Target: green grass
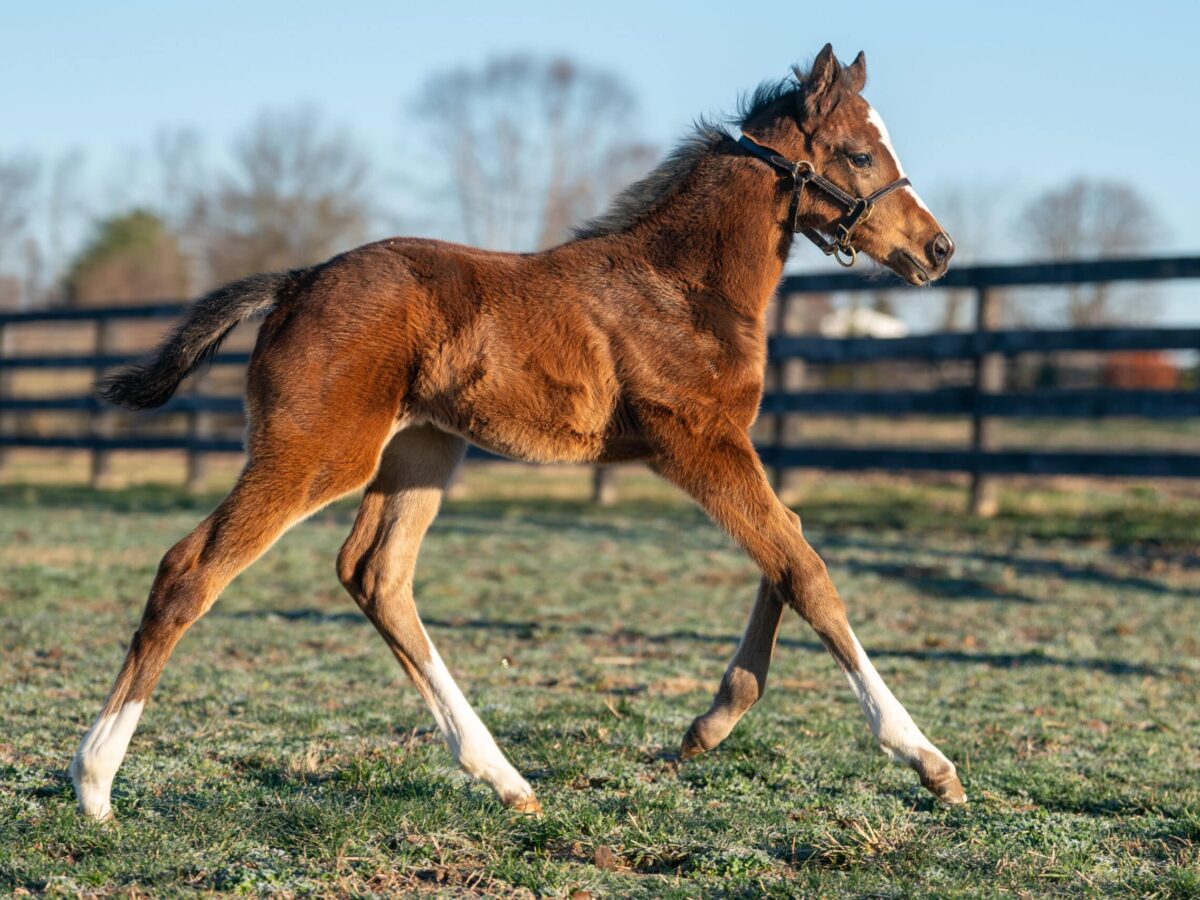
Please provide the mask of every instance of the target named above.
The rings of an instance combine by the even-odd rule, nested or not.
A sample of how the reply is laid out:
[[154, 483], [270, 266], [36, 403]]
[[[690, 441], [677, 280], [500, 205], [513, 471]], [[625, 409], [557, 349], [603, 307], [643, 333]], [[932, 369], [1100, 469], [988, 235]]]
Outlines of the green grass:
[[824, 479], [806, 487], [805, 532], [827, 559], [875, 664], [925, 731], [957, 762], [972, 803], [943, 809], [875, 748], [842, 676], [798, 618], [787, 620], [766, 697], [719, 750], [682, 765], [674, 752], [689, 721], [706, 707], [754, 596], [755, 572], [727, 539], [682, 501], [641, 481], [630, 482], [623, 505], [597, 510], [576, 500], [577, 476], [550, 475], [519, 497], [510, 485], [536, 476], [509, 471], [449, 502], [425, 545], [416, 594], [434, 640], [503, 747], [534, 785], [547, 811], [540, 819], [513, 815], [453, 767], [428, 714], [379, 639], [335, 581], [333, 560], [354, 511], [341, 503], [300, 526], [239, 580], [181, 643], [147, 712], [113, 792], [118, 822], [100, 825], [77, 819], [65, 766], [115, 675], [161, 553], [212, 504], [153, 486], [100, 495], [81, 488], [0, 486], [0, 892], [387, 894], [406, 891], [621, 895], [993, 896], [1066, 894], [1200, 896], [1200, 502], [1167, 488], [1105, 489], [1104, 493], [1008, 491], [1000, 519], [980, 524], [959, 516], [960, 490], [905, 482]]

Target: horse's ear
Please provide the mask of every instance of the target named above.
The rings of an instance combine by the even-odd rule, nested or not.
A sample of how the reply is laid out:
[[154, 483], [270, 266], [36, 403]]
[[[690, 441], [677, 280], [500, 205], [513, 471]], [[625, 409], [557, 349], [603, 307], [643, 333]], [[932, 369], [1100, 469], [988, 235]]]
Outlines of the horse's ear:
[[804, 82], [804, 98], [805, 110], [809, 116], [820, 116], [830, 109], [830, 97], [841, 75], [841, 66], [833, 52], [832, 45], [827, 43], [818, 54]]
[[864, 52], [860, 51], [853, 61], [846, 69], [847, 85], [856, 93], [861, 93], [866, 84], [867, 78], [865, 56]]

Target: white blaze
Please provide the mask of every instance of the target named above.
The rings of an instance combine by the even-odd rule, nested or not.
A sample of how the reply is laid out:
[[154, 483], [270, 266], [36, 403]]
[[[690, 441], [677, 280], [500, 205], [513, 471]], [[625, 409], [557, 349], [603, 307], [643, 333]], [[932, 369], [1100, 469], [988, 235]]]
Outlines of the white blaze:
[[[868, 107], [867, 122], [877, 130], [880, 143], [890, 155], [892, 160], [896, 167], [900, 177], [905, 177], [904, 169], [892, 144], [887, 127], [882, 118], [873, 107]], [[906, 186], [903, 190], [909, 193], [921, 208], [932, 215], [929, 209], [910, 184], [910, 186]]]

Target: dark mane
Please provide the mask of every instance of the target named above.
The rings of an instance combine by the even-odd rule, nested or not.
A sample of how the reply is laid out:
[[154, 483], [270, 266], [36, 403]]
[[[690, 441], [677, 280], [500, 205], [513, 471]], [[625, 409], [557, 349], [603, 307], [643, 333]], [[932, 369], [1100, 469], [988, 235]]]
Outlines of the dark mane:
[[[625, 231], [646, 217], [677, 191], [702, 158], [733, 137], [725, 128], [701, 118], [690, 134], [680, 141], [667, 157], [644, 177], [623, 190], [612, 202], [607, 211], [574, 230], [576, 239], [596, 238]], [[760, 83], [751, 93], [740, 97], [736, 114], [728, 120], [740, 127], [772, 105], [801, 89], [804, 74], [794, 66], [794, 77]]]
[[801, 90], [806, 74], [797, 67], [793, 67], [793, 76], [782, 79], [761, 82], [750, 94], [740, 96], [737, 106], [737, 113], [734, 119], [737, 125], [741, 126], [779, 101]]
[[613, 201], [606, 212], [574, 230], [575, 238], [582, 239], [599, 237], [624, 231], [643, 219], [676, 192], [701, 159], [731, 135], [723, 128], [702, 120], [697, 123], [692, 132], [679, 143], [665, 159], [645, 176], [624, 189]]

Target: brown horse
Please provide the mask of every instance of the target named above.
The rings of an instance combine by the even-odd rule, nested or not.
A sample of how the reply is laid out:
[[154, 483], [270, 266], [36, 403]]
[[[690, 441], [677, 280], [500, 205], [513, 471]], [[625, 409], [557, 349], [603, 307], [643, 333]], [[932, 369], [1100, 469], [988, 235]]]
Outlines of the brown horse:
[[417, 549], [468, 442], [527, 461], [595, 463], [640, 460], [691, 495], [751, 556], [764, 575], [746, 631], [709, 711], [695, 720], [682, 742], [684, 758], [715, 748], [762, 693], [784, 608], [791, 607], [810, 623], [845, 673], [883, 751], [916, 770], [923, 785], [944, 801], [966, 800], [954, 767], [926, 738], [884, 684], [858, 642], [822, 560], [802, 536], [799, 519], [773, 494], [748, 435], [763, 391], [765, 313], [797, 230], [842, 258], [863, 251], [917, 285], [944, 273], [953, 245], [904, 177], [882, 121], [860, 94], [866, 79], [864, 56], [843, 67], [827, 44], [807, 74], [759, 88], [744, 106], [739, 122], [745, 141], [703, 123], [660, 167], [620, 196], [611, 210], [561, 246], [529, 256], [495, 253], [428, 240], [394, 239], [370, 244], [308, 269], [251, 277], [201, 298], [150, 361], [117, 374], [102, 387], [106, 398], [137, 409], [162, 404], [239, 320], [266, 313], [248, 371], [248, 463], [228, 498], [163, 557], [141, 621], [111, 693], [70, 766], [80, 808], [96, 818], [109, 816], [111, 784], [144, 706], [180, 636], [213, 604], [224, 587], [292, 525], [323, 505], [367, 484], [357, 521], [337, 560], [339, 578], [391, 649], [429, 706], [458, 764], [518, 811], [541, 809], [529, 784], [510, 764], [452, 679], [417, 616], [412, 588]]

